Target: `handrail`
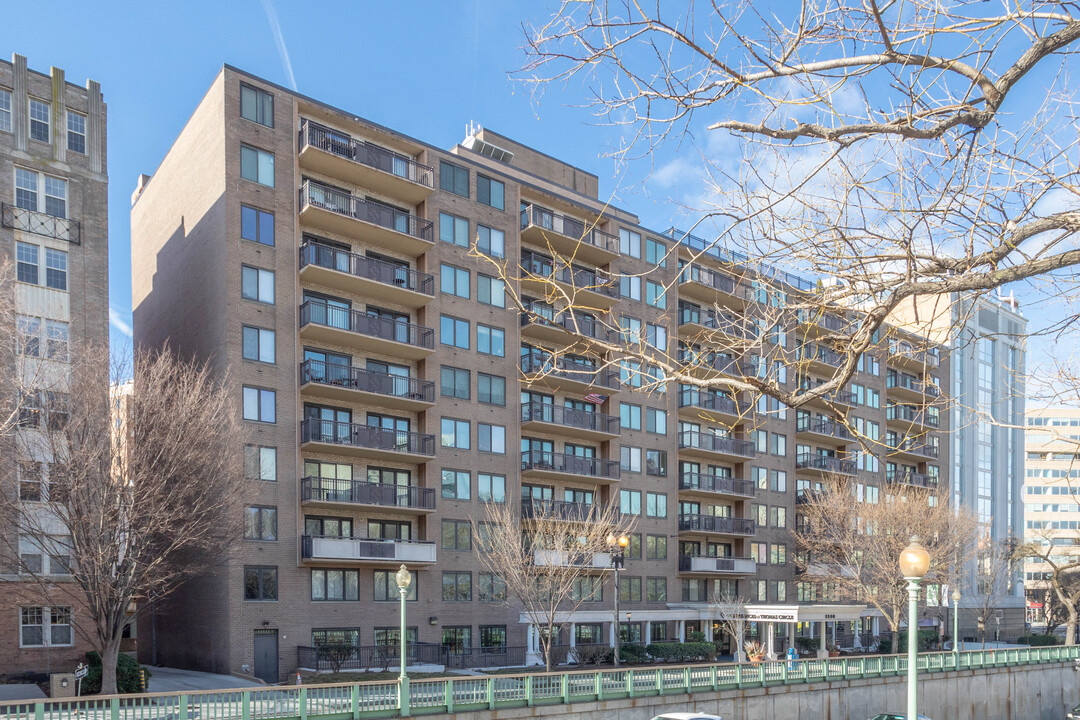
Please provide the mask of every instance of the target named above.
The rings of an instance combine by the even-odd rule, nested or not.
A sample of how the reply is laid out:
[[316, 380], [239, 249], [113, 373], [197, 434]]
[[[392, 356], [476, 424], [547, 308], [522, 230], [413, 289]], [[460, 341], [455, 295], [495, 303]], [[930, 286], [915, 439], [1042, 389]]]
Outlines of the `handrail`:
[[537, 450], [527, 450], [521, 452], [521, 471], [533, 470], [558, 472], [590, 477], [596, 477], [616, 480], [620, 479], [620, 463], [616, 460], [608, 460], [600, 458], [580, 456], [568, 453], [560, 453]]
[[317, 442], [429, 456], [435, 456], [435, 435], [403, 431], [355, 423], [308, 418], [301, 422], [301, 442]]
[[435, 509], [435, 489], [416, 486], [409, 486], [345, 479], [309, 476], [301, 479], [301, 497], [302, 501], [336, 502], [425, 509]]
[[679, 490], [688, 490], [721, 493], [754, 497], [757, 492], [753, 481], [729, 476], [717, 476], [700, 473], [684, 473], [679, 476]]
[[756, 454], [752, 441], [717, 435], [705, 432], [689, 430], [680, 430], [678, 434], [678, 448], [683, 449], [697, 449], [754, 458]]
[[299, 248], [301, 269], [309, 265], [335, 270], [387, 285], [398, 287], [434, 297], [434, 275], [423, 273], [401, 265], [347, 251], [307, 239]]
[[620, 430], [620, 421], [619, 417], [562, 406], [551, 403], [531, 402], [521, 404], [521, 423], [534, 421], [557, 424], [569, 427], [602, 432], [609, 434], [618, 434]]
[[300, 126], [299, 149], [310, 146], [391, 174], [428, 188], [433, 188], [433, 168], [419, 163], [407, 155], [401, 154], [363, 140], [359, 140], [303, 117]]
[[521, 209], [521, 230], [525, 229], [531, 225], [578, 241], [613, 253], [617, 252], [617, 237], [599, 230], [583, 221], [556, 213], [536, 205], [530, 204]]
[[522, 280], [529, 280], [531, 275], [535, 278], [549, 278], [569, 285], [575, 290], [585, 290], [605, 295], [612, 298], [618, 298], [618, 282], [613, 278], [603, 278], [598, 272], [575, 266], [569, 266], [561, 264], [557, 267], [554, 261], [546, 256], [530, 252], [523, 252], [521, 258]]
[[310, 206], [315, 207], [405, 234], [433, 243], [434, 225], [432, 221], [399, 210], [393, 207], [361, 198], [338, 189], [312, 180], [306, 180], [300, 189], [299, 207], [301, 211]]
[[680, 514], [678, 518], [678, 531], [683, 532], [713, 532], [744, 535], [752, 535], [755, 531], [755, 521], [749, 518], [727, 517], [698, 514]]
[[345, 308], [330, 304], [322, 300], [307, 300], [300, 307], [300, 327], [310, 323], [323, 326], [345, 330], [367, 336], [421, 347], [434, 350], [434, 330], [431, 328], [391, 318], [374, 315], [349, 308]]
[[826, 472], [852, 475], [856, 475], [856, 464], [854, 460], [845, 459], [829, 456], [820, 455], [813, 453], [804, 453], [797, 456], [796, 461], [796, 469], [812, 469]]
[[320, 360], [307, 359], [300, 366], [300, 385], [310, 382], [378, 394], [391, 397], [404, 398], [429, 403], [435, 402], [434, 382], [417, 378], [376, 372], [362, 368], [325, 362]]
[[56, 216], [46, 213], [27, 209], [5, 203], [0, 203], [0, 226], [10, 229], [20, 230], [71, 243], [77, 245], [81, 244], [81, 221]]

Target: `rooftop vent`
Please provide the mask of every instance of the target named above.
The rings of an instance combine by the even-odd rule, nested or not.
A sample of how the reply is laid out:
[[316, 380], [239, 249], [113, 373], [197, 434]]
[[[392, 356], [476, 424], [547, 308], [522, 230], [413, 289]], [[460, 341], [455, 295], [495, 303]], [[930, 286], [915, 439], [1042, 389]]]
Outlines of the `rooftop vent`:
[[497, 146], [483, 140], [476, 136], [483, 130], [481, 125], [470, 122], [466, 129], [466, 136], [462, 143], [464, 147], [480, 154], [491, 158], [500, 162], [509, 163], [513, 160], [514, 154]]

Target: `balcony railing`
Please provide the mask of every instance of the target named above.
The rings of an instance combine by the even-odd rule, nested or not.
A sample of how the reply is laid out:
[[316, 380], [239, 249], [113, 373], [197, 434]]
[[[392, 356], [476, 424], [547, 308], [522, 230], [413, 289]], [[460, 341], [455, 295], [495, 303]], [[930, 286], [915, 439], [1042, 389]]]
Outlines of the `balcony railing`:
[[79, 221], [60, 217], [3, 203], [0, 203], [0, 223], [5, 228], [19, 230], [75, 244], [81, 244], [81, 225]]
[[434, 382], [415, 378], [376, 372], [356, 367], [308, 359], [300, 365], [300, 384], [311, 382], [392, 397], [416, 400], [420, 402], [433, 403], [435, 399]]
[[932, 383], [919, 381], [910, 376], [897, 374], [888, 374], [886, 380], [887, 388], [901, 388], [910, 390], [914, 392], [936, 397], [940, 395], [940, 391], [938, 387]]
[[534, 402], [521, 404], [521, 422], [542, 422], [563, 425], [567, 427], [589, 430], [611, 434], [620, 434], [620, 421], [618, 417], [547, 403]]
[[389, 429], [347, 422], [340, 422], [308, 418], [301, 422], [301, 442], [318, 442], [417, 455], [435, 456], [435, 435]]
[[937, 368], [940, 364], [940, 355], [935, 349], [921, 350], [917, 349], [906, 342], [891, 340], [889, 342], [889, 350], [890, 356], [898, 356], [907, 358], [915, 362], [924, 364], [928, 367]]
[[605, 326], [601, 322], [590, 316], [582, 314], [575, 315], [565, 311], [555, 313], [550, 307], [527, 302], [524, 306], [525, 310], [520, 313], [520, 325], [524, 327], [531, 324], [545, 325], [564, 329], [568, 332], [578, 334], [604, 342], [611, 342], [612, 330]]
[[538, 500], [534, 499], [521, 501], [521, 517], [527, 519], [539, 517], [575, 522], [595, 521], [604, 517], [612, 518], [621, 516], [618, 508], [599, 505], [589, 503], [551, 500]]
[[585, 457], [572, 454], [550, 452], [537, 450], [530, 450], [521, 452], [521, 471], [547, 471], [613, 480], [618, 480], [620, 476], [619, 461]]
[[823, 497], [823, 491], [821, 490], [806, 488], [801, 488], [796, 490], [796, 504], [802, 504], [814, 502]]
[[802, 322], [809, 325], [815, 325], [831, 332], [845, 332], [849, 327], [848, 321], [841, 317], [830, 314], [818, 314], [808, 311], [800, 312]]
[[696, 473], [683, 473], [679, 478], [679, 490], [688, 490], [712, 492], [750, 497], [755, 496], [755, 487], [752, 481], [739, 478]]
[[570, 358], [562, 357], [554, 359], [539, 352], [521, 355], [521, 372], [527, 375], [551, 376], [585, 384], [591, 384], [611, 389], [618, 388], [618, 376], [617, 372], [605, 369], [600, 369], [593, 365], [576, 361]]
[[701, 556], [679, 555], [678, 568], [680, 572], [715, 572], [749, 574], [755, 573], [757, 569], [757, 563], [751, 558], [723, 557]]
[[830, 418], [804, 416], [798, 417], [796, 431], [802, 433], [812, 433], [832, 436], [840, 439], [849, 440], [854, 440], [854, 435], [846, 426]]
[[680, 284], [692, 282], [704, 285], [728, 294], [735, 294], [736, 285], [734, 279], [724, 274], [708, 269], [696, 264], [690, 264], [683, 267], [680, 274]]
[[743, 339], [754, 339], [759, 335], [756, 327], [735, 316], [715, 312], [714, 310], [708, 309], [691, 308], [684, 305], [679, 308], [679, 325], [696, 324], [710, 330], [714, 330]]
[[416, 162], [413, 158], [364, 141], [349, 137], [335, 130], [306, 119], [302, 119], [299, 133], [300, 149], [309, 146], [397, 176], [428, 188], [433, 188], [433, 168]]
[[854, 460], [844, 459], [812, 453], [806, 453], [796, 456], [796, 468], [816, 470], [824, 472], [851, 475], [856, 475], [856, 465]]
[[694, 389], [683, 389], [679, 391], [678, 400], [680, 408], [689, 407], [695, 407], [716, 412], [741, 416], [750, 412], [750, 406], [744, 403], [741, 404], [729, 397]]
[[[821, 399], [829, 402], [851, 406], [855, 406], [859, 403], [857, 395], [854, 391], [840, 389], [822, 395]], [[802, 394], [813, 388], [806, 382], [800, 384], [798, 392]]]
[[555, 269], [552, 259], [532, 253], [523, 253], [521, 258], [522, 278], [525, 279], [529, 275], [541, 278], [548, 278], [571, 286], [576, 290], [585, 290], [605, 295], [612, 298], [618, 298], [618, 285], [613, 279], [605, 278], [594, 272], [583, 268], [563, 266]]
[[938, 478], [932, 476], [927, 474], [920, 473], [907, 469], [886, 471], [886, 482], [893, 483], [911, 485], [929, 489], [936, 489], [938, 486]]
[[434, 276], [392, 263], [346, 251], [314, 242], [305, 242], [300, 248], [300, 268], [310, 265], [334, 270], [390, 286], [394, 286], [434, 297]]
[[749, 377], [754, 375], [752, 367], [745, 363], [741, 363], [737, 359], [720, 355], [713, 355], [709, 353], [684, 347], [679, 347], [677, 356], [679, 363], [687, 366], [713, 370], [730, 375]]
[[372, 315], [349, 308], [344, 308], [319, 300], [307, 300], [300, 307], [300, 327], [309, 323], [344, 330], [366, 336], [430, 349], [434, 349], [434, 329], [390, 318]]
[[911, 438], [901, 439], [893, 437], [887, 436], [886, 441], [888, 447], [895, 451], [915, 454], [935, 459], [939, 457], [939, 447]]
[[751, 458], [755, 457], [753, 442], [699, 431], [683, 430], [678, 433], [678, 448], [683, 449], [700, 449], [708, 451]]
[[808, 361], [819, 362], [834, 367], [839, 367], [843, 361], [843, 355], [824, 347], [808, 345], [803, 345], [798, 348], [797, 357], [798, 361]]
[[606, 569], [612, 567], [612, 556], [608, 553], [592, 553], [539, 548], [534, 551], [533, 561], [536, 566]]
[[435, 489], [415, 486], [407, 486], [342, 479], [317, 477], [306, 477], [301, 480], [302, 501], [313, 501], [349, 503], [429, 510], [435, 509]]
[[434, 225], [432, 221], [403, 212], [390, 206], [353, 196], [348, 193], [308, 179], [301, 188], [299, 203], [301, 211], [309, 206], [314, 207], [409, 235], [433, 243]]
[[887, 420], [900, 420], [934, 427], [938, 427], [940, 421], [938, 416], [932, 415], [925, 409], [920, 409], [905, 405], [894, 404], [887, 407], [886, 412], [886, 416]]
[[541, 207], [531, 204], [521, 209], [521, 230], [533, 226], [559, 234], [615, 254], [618, 248], [618, 238], [593, 228], [587, 228], [583, 221], [561, 215]]
[[678, 528], [679, 532], [714, 532], [727, 534], [752, 535], [755, 531], [755, 523], [753, 519], [694, 514], [679, 514]]
[[361, 561], [366, 560], [383, 561], [433, 563], [436, 559], [436, 545], [432, 542], [354, 538], [302, 535], [302, 555], [303, 559], [324, 560], [346, 560]]

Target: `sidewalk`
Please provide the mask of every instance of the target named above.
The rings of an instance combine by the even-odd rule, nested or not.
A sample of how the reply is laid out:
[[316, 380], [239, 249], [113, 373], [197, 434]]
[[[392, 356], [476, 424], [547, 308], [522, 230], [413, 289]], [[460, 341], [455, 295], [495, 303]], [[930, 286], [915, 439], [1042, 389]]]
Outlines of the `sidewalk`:
[[192, 690], [207, 690], [255, 687], [265, 687], [260, 683], [230, 675], [216, 674], [171, 668], [148, 666], [148, 670], [152, 673], [149, 683], [148, 692], [178, 692]]

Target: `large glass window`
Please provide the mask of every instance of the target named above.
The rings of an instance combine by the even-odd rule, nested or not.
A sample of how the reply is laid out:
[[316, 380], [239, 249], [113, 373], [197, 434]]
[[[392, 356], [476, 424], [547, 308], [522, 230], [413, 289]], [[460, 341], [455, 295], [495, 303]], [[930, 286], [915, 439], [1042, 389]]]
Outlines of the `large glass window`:
[[469, 421], [447, 418], [441, 418], [441, 446], [447, 448], [470, 449], [470, 425]]
[[477, 173], [477, 201], [481, 203], [492, 207], [501, 210], [505, 209], [504, 202], [504, 183]]
[[471, 496], [471, 476], [469, 472], [465, 471], [447, 469], [443, 469], [441, 475], [441, 494], [443, 498], [463, 500], [468, 500]]
[[489, 256], [502, 259], [505, 255], [505, 237], [502, 231], [482, 225], [477, 225], [477, 249], [481, 252]]
[[244, 536], [246, 540], [277, 541], [277, 507], [248, 506], [245, 509], [245, 527]]
[[265, 601], [278, 599], [278, 584], [277, 567], [261, 566], [244, 566], [244, 599], [251, 601]]
[[273, 95], [263, 90], [244, 84], [240, 84], [240, 101], [241, 117], [268, 127], [274, 127], [273, 110]]
[[241, 205], [241, 238], [269, 246], [273, 246], [275, 242], [274, 213], [243, 205]]
[[446, 366], [442, 366], [440, 370], [440, 394], [444, 397], [450, 397], [467, 400], [470, 399], [470, 371], [468, 370]]
[[274, 172], [274, 157], [273, 153], [245, 145], [241, 145], [241, 177], [247, 180], [253, 181], [266, 186], [273, 187], [275, 183]]
[[276, 392], [273, 390], [247, 386], [243, 386], [243, 419], [268, 423], [276, 423]]
[[463, 349], [469, 349], [470, 345], [470, 334], [469, 321], [446, 315], [440, 315], [440, 342], [445, 345], [448, 345]]
[[242, 326], [242, 351], [244, 359], [268, 363], [275, 363], [275, 331], [263, 328], [248, 326]]
[[440, 189], [464, 197], [469, 197], [469, 173], [467, 169], [444, 160], [440, 162]]
[[274, 305], [275, 300], [274, 281], [274, 271], [248, 266], [242, 266], [242, 298]]
[[441, 211], [439, 218], [439, 225], [440, 241], [464, 247], [469, 247], [469, 224], [468, 220]]

